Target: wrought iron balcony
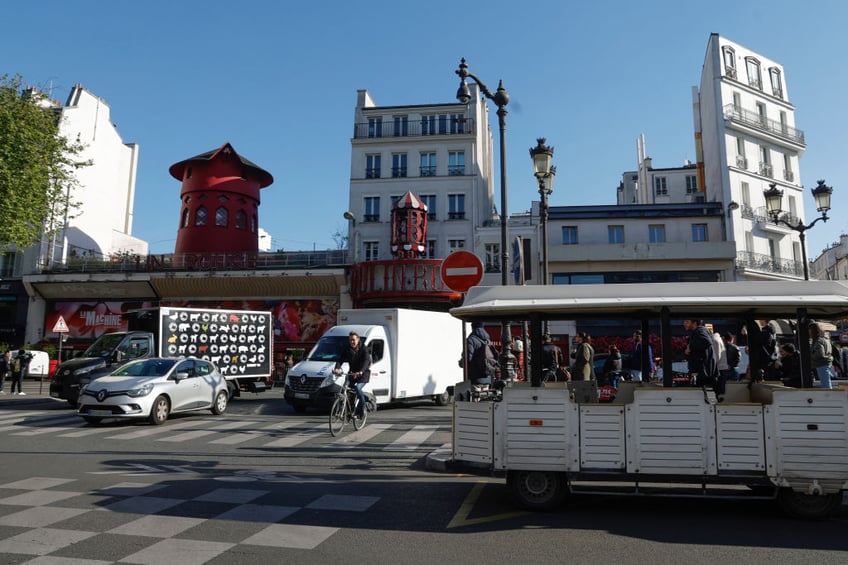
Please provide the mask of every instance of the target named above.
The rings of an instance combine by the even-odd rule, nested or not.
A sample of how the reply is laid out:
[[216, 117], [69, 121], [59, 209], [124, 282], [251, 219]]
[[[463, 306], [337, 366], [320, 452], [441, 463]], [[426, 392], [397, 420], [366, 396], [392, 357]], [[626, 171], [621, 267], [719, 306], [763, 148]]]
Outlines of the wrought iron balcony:
[[793, 171], [786, 169], [784, 169], [784, 180], [788, 181], [789, 182], [794, 182], [794, 177], [795, 179], [794, 173]]
[[448, 119], [443, 122], [437, 119], [435, 124], [410, 119], [404, 123], [396, 124], [392, 121], [373, 123], [364, 122], [355, 124], [354, 129], [354, 139], [405, 137], [414, 137], [444, 135], [450, 136], [475, 134], [475, 124], [473, 118], [465, 118], [454, 118]]
[[760, 162], [759, 165], [759, 174], [766, 177], [773, 178], [773, 167], [770, 163]]
[[784, 124], [778, 121], [766, 118], [755, 112], [741, 108], [733, 104], [729, 104], [724, 107], [724, 118], [743, 125], [768, 133], [797, 144], [801, 145], [805, 145], [805, 137], [803, 131]]
[[780, 259], [774, 258], [768, 255], [744, 251], [737, 252], [736, 263], [738, 268], [747, 269], [799, 277], [803, 277], [803, 266], [801, 262], [790, 259]]
[[743, 169], [747, 169], [748, 165], [748, 162], [746, 157], [742, 155], [737, 155], [736, 158], [736, 166]]
[[[781, 228], [781, 231], [788, 229], [784, 224], [775, 224], [769, 215], [765, 206], [754, 209], [752, 217], [757, 223]], [[799, 217], [788, 212], [784, 212], [779, 217], [779, 219], [793, 225], [798, 225], [801, 221]]]

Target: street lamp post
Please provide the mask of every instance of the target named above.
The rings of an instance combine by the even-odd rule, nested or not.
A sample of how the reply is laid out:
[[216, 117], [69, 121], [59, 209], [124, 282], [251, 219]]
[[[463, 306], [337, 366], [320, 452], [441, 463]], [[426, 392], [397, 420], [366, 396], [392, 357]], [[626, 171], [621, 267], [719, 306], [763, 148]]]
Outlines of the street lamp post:
[[[545, 145], [546, 138], [537, 138], [537, 146], [529, 149], [534, 166], [534, 174], [538, 182], [538, 189], [540, 197], [540, 214], [542, 249], [542, 262], [541, 277], [543, 286], [549, 284], [548, 263], [548, 240], [547, 225], [549, 204], [547, 199], [553, 190], [553, 183], [556, 172], [556, 167], [551, 165], [554, 148]], [[546, 334], [548, 331], [548, 324], [546, 319], [544, 330]]]
[[781, 223], [799, 233], [803, 264], [804, 279], [809, 281], [809, 274], [805, 242], [805, 232], [820, 221], [826, 222], [828, 218], [827, 213], [831, 207], [831, 197], [833, 189], [825, 184], [825, 180], [818, 180], [816, 187], [811, 190], [816, 204], [816, 209], [823, 214], [806, 226], [799, 218], [796, 223], [792, 223], [783, 218], [782, 202], [783, 190], [779, 189], [774, 182], [769, 185], [769, 189], [764, 192], [768, 213], [775, 224]]
[[[474, 80], [485, 97], [494, 102], [498, 109], [497, 113], [499, 125], [501, 205], [500, 209], [501, 219], [501, 282], [503, 286], [509, 286], [508, 220], [506, 166], [505, 119], [508, 112], [506, 108], [509, 101], [509, 95], [505, 89], [501, 80], [494, 95], [479, 78], [468, 70], [465, 58], [462, 58], [459, 67], [455, 72], [460, 78], [460, 84], [456, 96], [458, 101], [463, 104], [467, 104], [472, 97], [466, 81], [469, 77]], [[510, 322], [506, 321], [502, 327], [502, 348], [500, 361], [502, 377], [511, 379], [514, 374], [514, 357], [512, 353], [512, 340]]]
[[348, 250], [353, 250], [352, 257], [350, 258], [352, 263], [358, 263], [358, 233], [356, 230], [356, 222], [355, 215], [350, 211], [345, 211], [343, 216], [351, 225], [348, 238]]

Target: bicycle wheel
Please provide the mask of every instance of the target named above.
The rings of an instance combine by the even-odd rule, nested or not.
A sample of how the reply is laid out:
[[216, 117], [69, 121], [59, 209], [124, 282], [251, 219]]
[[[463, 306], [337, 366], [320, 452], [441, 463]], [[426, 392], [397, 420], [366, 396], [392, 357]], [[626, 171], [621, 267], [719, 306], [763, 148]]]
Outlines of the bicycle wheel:
[[347, 403], [343, 395], [336, 398], [329, 413], [329, 424], [331, 435], [335, 436], [342, 432], [346, 422]]
[[367, 407], [363, 407], [360, 411], [361, 404], [357, 398], [357, 400], [354, 405], [352, 417], [353, 421], [353, 425], [355, 430], [359, 430], [365, 425], [367, 418]]

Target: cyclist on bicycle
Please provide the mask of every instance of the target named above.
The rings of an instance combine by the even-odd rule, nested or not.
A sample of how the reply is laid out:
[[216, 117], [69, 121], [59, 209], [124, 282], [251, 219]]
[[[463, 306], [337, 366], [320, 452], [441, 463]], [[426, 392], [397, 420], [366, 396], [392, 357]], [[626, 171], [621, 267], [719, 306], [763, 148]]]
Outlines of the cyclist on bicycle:
[[347, 379], [347, 384], [354, 387], [360, 403], [360, 410], [364, 413], [367, 407], [365, 395], [363, 391], [364, 385], [368, 383], [370, 379], [370, 372], [371, 358], [370, 353], [361, 341], [360, 336], [354, 331], [349, 332], [349, 347], [344, 349], [340, 358], [337, 362], [333, 371], [337, 375], [341, 373], [341, 365], [346, 361], [349, 365], [349, 373]]

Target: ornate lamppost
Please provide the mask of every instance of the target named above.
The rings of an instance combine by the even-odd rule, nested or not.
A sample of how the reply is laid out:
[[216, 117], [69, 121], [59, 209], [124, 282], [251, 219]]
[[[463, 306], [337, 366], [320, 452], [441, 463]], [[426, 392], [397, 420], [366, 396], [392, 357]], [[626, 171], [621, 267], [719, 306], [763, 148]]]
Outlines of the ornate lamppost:
[[[479, 78], [468, 70], [465, 58], [462, 58], [459, 67], [455, 72], [460, 78], [460, 84], [456, 96], [458, 101], [463, 104], [467, 104], [472, 97], [466, 81], [467, 77], [473, 79], [485, 97], [494, 102], [498, 109], [497, 113], [499, 125], [500, 154], [501, 216], [501, 282], [503, 286], [509, 286], [509, 276], [508, 269], [509, 263], [508, 240], [508, 202], [506, 172], [506, 156], [505, 119], [508, 112], [506, 108], [509, 101], [509, 95], [505, 89], [501, 80], [494, 95]], [[512, 353], [512, 338], [509, 321], [503, 323], [501, 336], [502, 348], [500, 361], [502, 377], [511, 379], [514, 375], [515, 359]]]
[[[542, 254], [542, 263], [541, 276], [543, 285], [549, 284], [548, 263], [548, 238], [547, 225], [549, 204], [548, 199], [553, 190], [553, 184], [556, 171], [556, 167], [551, 165], [554, 150], [553, 146], [545, 146], [546, 138], [537, 138], [537, 146], [529, 150], [534, 166], [534, 174], [538, 182], [538, 189], [540, 197], [540, 211]], [[544, 324], [544, 332], [548, 334], [548, 324], [547, 319]]]
[[809, 281], [809, 273], [805, 241], [805, 232], [820, 221], [826, 222], [828, 218], [827, 213], [831, 207], [831, 197], [833, 189], [825, 184], [825, 180], [818, 180], [815, 188], [811, 189], [817, 209], [822, 215], [806, 225], [798, 218], [795, 224], [783, 218], [782, 202], [783, 190], [779, 189], [774, 182], [769, 185], [769, 189], [764, 192], [768, 213], [775, 225], [781, 223], [793, 230], [798, 232], [799, 236], [802, 255], [804, 279]]

